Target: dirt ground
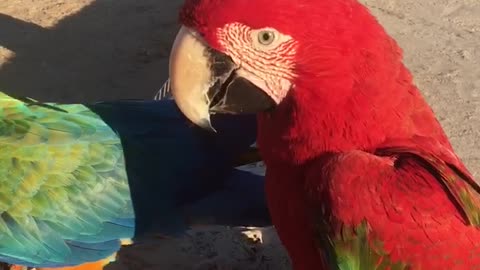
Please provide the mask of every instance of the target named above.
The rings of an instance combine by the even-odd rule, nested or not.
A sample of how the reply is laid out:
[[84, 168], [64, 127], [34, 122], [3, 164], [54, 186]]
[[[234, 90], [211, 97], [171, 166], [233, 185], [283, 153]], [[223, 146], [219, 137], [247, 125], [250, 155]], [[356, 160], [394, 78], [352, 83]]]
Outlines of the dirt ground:
[[[1, 0], [0, 5], [0, 89], [5, 92], [31, 96], [40, 100], [74, 102], [121, 98], [149, 98], [160, 86], [167, 76], [168, 53], [176, 31], [176, 11], [182, 1], [174, 0], [163, 1], [153, 0]], [[404, 49], [406, 62], [414, 74], [416, 82], [437, 114], [459, 154], [476, 177], [480, 180], [480, 47], [480, 0], [363, 0]], [[237, 229], [208, 228], [194, 231], [183, 239], [165, 241], [153, 238], [137, 246], [123, 249], [119, 262], [113, 264], [107, 269], [200, 269], [288, 269], [288, 260], [272, 228], [260, 229], [263, 240], [263, 244], [251, 244]]]

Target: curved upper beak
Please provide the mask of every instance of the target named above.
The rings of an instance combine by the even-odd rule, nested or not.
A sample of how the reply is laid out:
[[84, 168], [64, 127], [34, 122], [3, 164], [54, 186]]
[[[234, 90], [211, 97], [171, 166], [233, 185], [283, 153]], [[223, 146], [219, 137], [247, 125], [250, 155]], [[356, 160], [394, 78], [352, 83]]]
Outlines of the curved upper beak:
[[211, 48], [207, 44], [197, 33], [186, 27], [182, 27], [177, 35], [171, 52], [169, 69], [171, 93], [179, 108], [186, 117], [195, 124], [204, 128], [214, 130], [210, 122], [210, 113], [228, 113], [232, 114], [249, 113], [255, 113], [272, 108], [276, 103], [267, 94], [237, 72], [240, 69], [229, 56]]

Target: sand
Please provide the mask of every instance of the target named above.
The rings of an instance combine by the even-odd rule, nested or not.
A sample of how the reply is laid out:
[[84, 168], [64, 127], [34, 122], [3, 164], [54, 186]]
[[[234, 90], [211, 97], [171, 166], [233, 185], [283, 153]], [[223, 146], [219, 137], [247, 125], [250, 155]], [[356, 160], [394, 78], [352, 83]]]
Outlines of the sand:
[[[176, 21], [176, 10], [182, 1], [135, 0], [1, 0], [0, 5], [0, 89], [9, 93], [32, 96], [37, 99], [73, 102], [120, 98], [149, 98], [166, 78], [168, 53], [177, 28]], [[363, 0], [385, 27], [398, 41], [405, 52], [405, 62], [412, 71], [417, 84], [435, 111], [450, 137], [455, 148], [475, 176], [480, 179], [480, 135], [480, 15], [480, 2], [476, 0]], [[123, 249], [118, 262], [111, 265], [107, 269], [138, 269], [289, 269], [288, 259], [272, 228], [264, 228], [247, 232], [263, 236], [263, 242], [253, 242], [242, 233], [242, 229], [215, 227], [194, 230], [183, 239], [164, 240], [154, 236], [135, 246]]]

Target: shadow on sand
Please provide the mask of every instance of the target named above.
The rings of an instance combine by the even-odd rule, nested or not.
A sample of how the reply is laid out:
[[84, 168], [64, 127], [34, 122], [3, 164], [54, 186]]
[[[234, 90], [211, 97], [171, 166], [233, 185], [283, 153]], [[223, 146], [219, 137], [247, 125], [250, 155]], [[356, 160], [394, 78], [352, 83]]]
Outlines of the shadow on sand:
[[45, 101], [74, 102], [122, 98], [150, 98], [167, 77], [168, 55], [177, 28], [176, 21], [177, 10], [181, 1], [167, 1], [149, 0], [135, 1], [129, 0], [103, 1], [97, 0], [77, 13], [64, 18], [51, 28], [43, 28], [37, 25], [16, 19], [4, 14], [0, 14], [0, 45], [7, 48], [15, 53], [15, 57], [0, 68], [0, 90], [11, 94], [28, 96]]

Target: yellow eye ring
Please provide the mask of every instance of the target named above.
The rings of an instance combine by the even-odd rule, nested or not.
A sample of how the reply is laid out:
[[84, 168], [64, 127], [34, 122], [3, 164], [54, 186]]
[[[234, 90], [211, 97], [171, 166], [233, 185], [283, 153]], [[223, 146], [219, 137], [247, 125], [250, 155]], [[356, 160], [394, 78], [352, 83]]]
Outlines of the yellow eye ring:
[[258, 42], [261, 44], [266, 46], [272, 44], [274, 41], [276, 36], [274, 31], [267, 30], [263, 30], [258, 33]]

